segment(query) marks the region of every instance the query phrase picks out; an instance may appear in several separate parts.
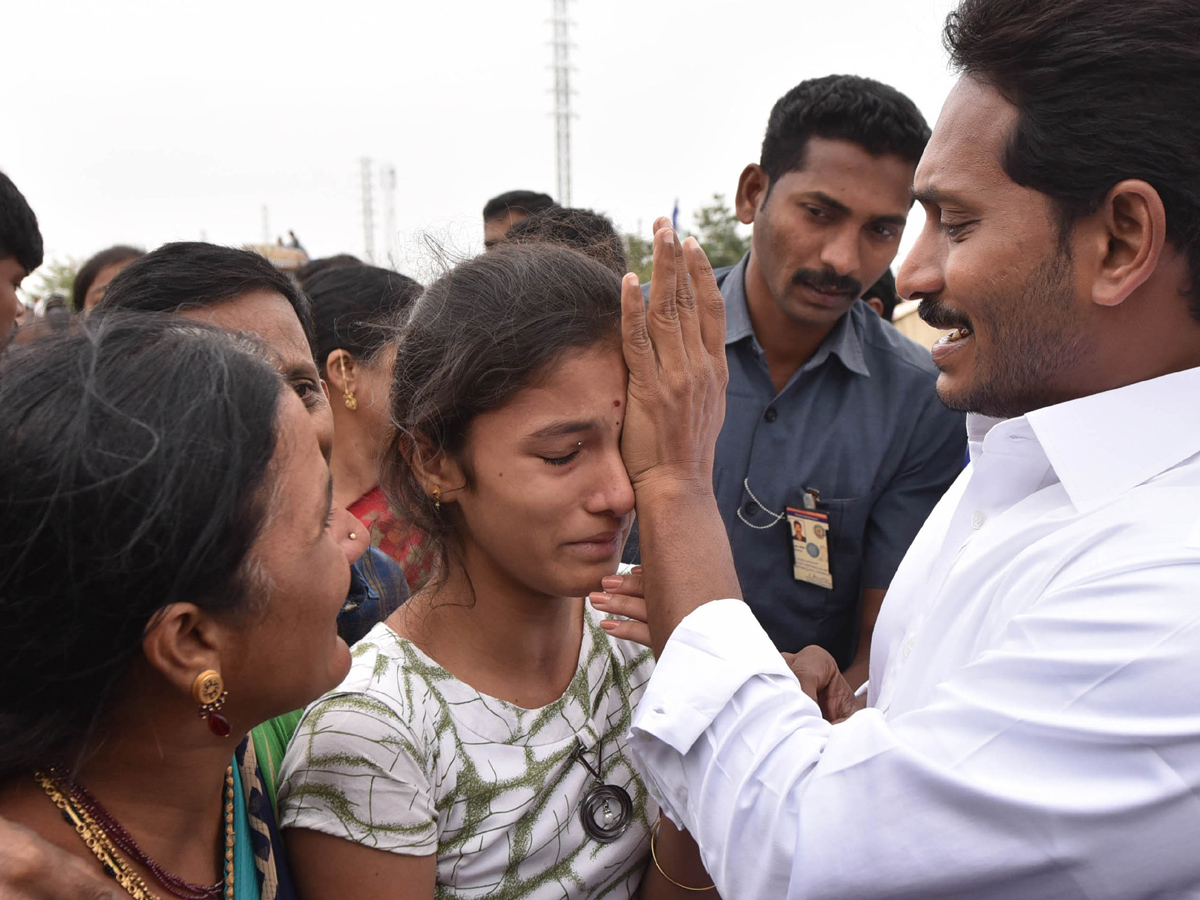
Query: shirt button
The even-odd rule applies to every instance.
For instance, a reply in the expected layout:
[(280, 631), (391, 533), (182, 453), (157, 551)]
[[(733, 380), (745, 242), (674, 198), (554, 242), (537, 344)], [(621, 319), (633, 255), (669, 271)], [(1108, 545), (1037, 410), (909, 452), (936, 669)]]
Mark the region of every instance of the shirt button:
[(755, 516), (759, 508), (758, 504), (753, 501), (747, 501), (743, 508), (744, 515), (751, 517)]
[(774, 407), (770, 407), (765, 411), (764, 418), (767, 423), (773, 423), (777, 418), (777, 411)]
[(977, 510), (972, 514), (971, 521), (972, 527), (977, 530), (983, 527), (987, 519), (987, 516), (985, 512), (981, 510)]
[(909, 637), (903, 647), (903, 654), (905, 658), (909, 657), (913, 650), (916, 642), (915, 637)]

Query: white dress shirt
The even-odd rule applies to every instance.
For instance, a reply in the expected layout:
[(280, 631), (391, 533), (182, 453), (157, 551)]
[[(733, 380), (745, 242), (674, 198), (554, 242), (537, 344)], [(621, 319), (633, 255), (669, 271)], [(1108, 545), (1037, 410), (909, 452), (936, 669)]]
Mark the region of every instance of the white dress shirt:
[(724, 900), (887, 897), (1058, 898), (1200, 897), (1200, 369), (1192, 369), (1000, 421), (969, 419), (971, 463), (933, 511), (892, 581), (873, 636), (867, 708), (834, 727), (824, 722), (742, 602), (710, 602), (687, 617), (669, 641), (634, 719), (632, 748), (665, 812), (693, 833)]

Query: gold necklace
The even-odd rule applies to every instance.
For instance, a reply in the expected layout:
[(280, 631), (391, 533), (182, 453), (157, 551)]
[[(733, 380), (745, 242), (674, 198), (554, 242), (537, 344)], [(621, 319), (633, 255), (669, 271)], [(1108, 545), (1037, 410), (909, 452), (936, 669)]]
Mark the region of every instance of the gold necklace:
[[(56, 771), (52, 767), (47, 774), (38, 770), (34, 775), (35, 779), (98, 860), (105, 871), (135, 900), (162, 900), (129, 865), (104, 829), (86, 809), (76, 802)], [(225, 827), (224, 878), (224, 900), (234, 900), (234, 864), (233, 860), (235, 840), (233, 817), (233, 783), (232, 766), (226, 770), (224, 822)]]

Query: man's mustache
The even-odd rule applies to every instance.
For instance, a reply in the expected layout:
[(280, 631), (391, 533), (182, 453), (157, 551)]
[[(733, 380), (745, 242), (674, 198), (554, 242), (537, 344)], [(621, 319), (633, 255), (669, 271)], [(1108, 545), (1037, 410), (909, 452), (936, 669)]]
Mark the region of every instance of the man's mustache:
[(827, 270), (822, 271), (805, 269), (795, 271), (792, 280), (794, 284), (803, 285), (816, 290), (828, 293), (841, 293), (857, 297), (861, 296), (863, 289), (862, 283), (851, 277), (838, 276), (835, 271)]

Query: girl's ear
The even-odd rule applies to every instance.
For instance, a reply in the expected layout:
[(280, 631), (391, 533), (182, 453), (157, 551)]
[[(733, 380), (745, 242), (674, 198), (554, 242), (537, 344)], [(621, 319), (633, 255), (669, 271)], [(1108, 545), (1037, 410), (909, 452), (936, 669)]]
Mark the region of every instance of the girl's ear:
[(407, 453), (411, 467), (420, 485), (427, 495), (445, 502), (452, 499), (452, 492), (461, 488), (465, 483), (465, 476), (460, 466), (444, 452), (433, 447), (432, 443), (424, 436), (417, 436), (409, 444)]

